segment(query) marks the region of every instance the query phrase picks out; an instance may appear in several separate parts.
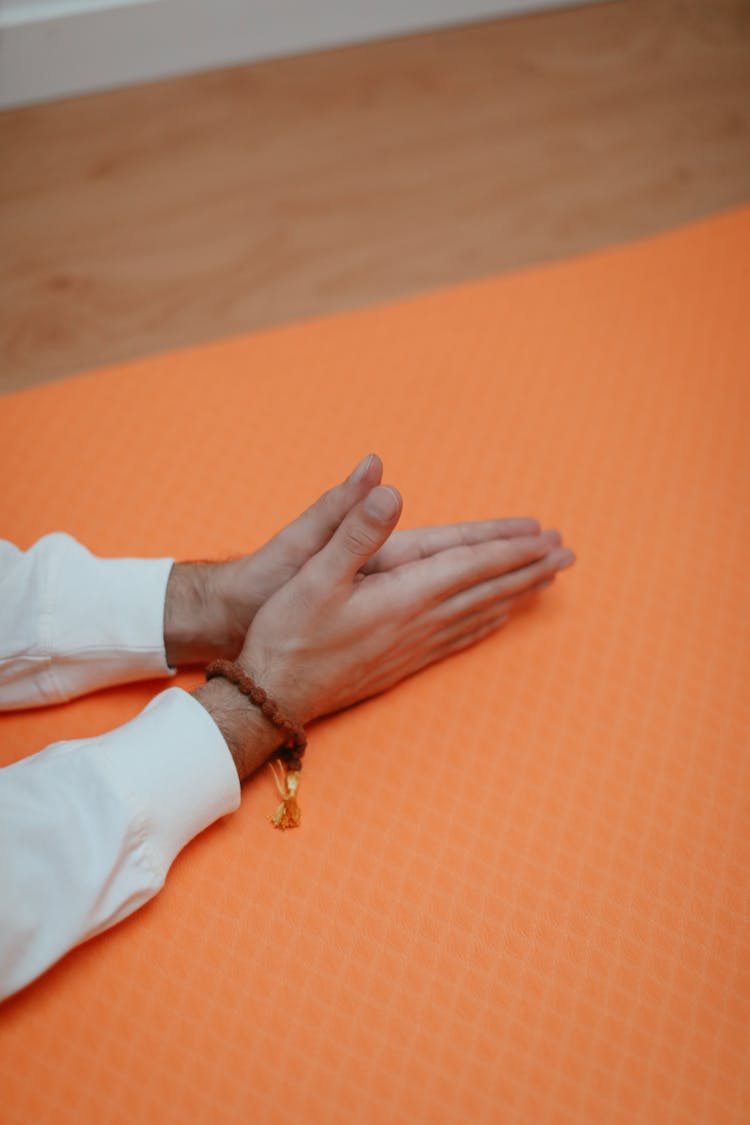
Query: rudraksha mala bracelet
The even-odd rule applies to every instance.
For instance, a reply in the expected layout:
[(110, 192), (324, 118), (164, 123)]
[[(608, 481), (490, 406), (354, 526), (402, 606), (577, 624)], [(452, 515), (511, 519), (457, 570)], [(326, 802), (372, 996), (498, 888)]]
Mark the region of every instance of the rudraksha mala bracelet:
[(205, 672), (207, 680), (220, 676), (232, 683), (258, 707), (266, 719), (278, 728), (282, 735), (282, 743), (275, 756), (278, 763), (278, 774), (272, 760), (268, 762), (281, 798), (281, 802), (274, 814), (269, 817), (274, 827), (284, 829), (298, 826), (302, 818), (296, 796), (303, 756), (307, 743), (307, 737), (303, 727), (287, 716), (259, 685), (235, 662), (222, 658), (214, 661), (208, 665)]

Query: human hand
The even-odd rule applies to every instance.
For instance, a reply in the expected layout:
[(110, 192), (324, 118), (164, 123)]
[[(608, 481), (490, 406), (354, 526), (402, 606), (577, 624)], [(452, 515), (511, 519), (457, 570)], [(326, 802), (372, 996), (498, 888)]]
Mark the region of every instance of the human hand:
[(227, 562), (182, 562), (174, 564), (167, 586), (164, 631), (166, 656), (169, 666), (207, 662), (220, 657), (234, 659), (240, 651), (251, 621), (261, 605), (326, 544), (348, 510), (381, 480), (382, 464), (377, 455), (371, 454), (361, 461), (346, 480), (326, 491), (313, 504), (257, 551)]
[[(170, 666), (207, 662), (222, 656), (233, 660), (240, 651), (251, 621), (262, 604), (308, 562), (329, 540), (347, 512), (381, 481), (383, 466), (376, 454), (365, 457), (346, 480), (325, 492), (316, 502), (256, 552), (225, 562), (182, 562), (174, 564), (167, 587), (164, 628), (166, 659)], [(513, 518), (399, 531), (364, 565), (367, 574), (388, 570), (463, 543), (469, 545), (491, 540), (538, 533), (538, 521), (527, 518)]]
[[(574, 554), (562, 546), (559, 532), (552, 530), (503, 538), (491, 536), (489, 527), (474, 531), (435, 529), (405, 535), (379, 557), (401, 514), (401, 498), (395, 489), (377, 485), (345, 514), (331, 537), (282, 588), (273, 593), (254, 616), (238, 661), (284, 710), (302, 724), (383, 691), (430, 664), (474, 644), (502, 626), (519, 602), (549, 583), (559, 571), (574, 562)], [(437, 547), (435, 553), (423, 554), (429, 545)]]

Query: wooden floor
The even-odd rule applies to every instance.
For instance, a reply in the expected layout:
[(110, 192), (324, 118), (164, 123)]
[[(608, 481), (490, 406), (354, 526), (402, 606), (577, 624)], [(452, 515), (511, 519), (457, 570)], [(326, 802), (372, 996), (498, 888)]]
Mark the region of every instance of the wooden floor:
[(608, 4), (454, 29), (212, 73), (0, 114), (0, 253), (0, 391), (14, 389), (111, 362), (293, 319), (345, 309), (650, 234), (750, 199), (750, 4), (745, 0), (622, 0)]

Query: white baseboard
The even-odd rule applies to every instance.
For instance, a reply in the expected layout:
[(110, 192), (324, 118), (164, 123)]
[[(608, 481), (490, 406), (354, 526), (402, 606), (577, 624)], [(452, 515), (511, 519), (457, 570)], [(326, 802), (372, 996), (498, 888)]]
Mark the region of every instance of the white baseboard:
[(19, 0), (0, 2), (0, 107), (10, 107), (191, 72), (453, 24), (553, 7), (572, 6), (571, 0)]

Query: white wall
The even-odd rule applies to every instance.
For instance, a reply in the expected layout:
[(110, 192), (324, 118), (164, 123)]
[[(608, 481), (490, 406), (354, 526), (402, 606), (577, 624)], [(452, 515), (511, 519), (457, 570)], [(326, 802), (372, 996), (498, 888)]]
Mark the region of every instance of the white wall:
[(570, 5), (571, 0), (0, 0), (0, 108), (193, 71), (444, 25), (543, 8)]

